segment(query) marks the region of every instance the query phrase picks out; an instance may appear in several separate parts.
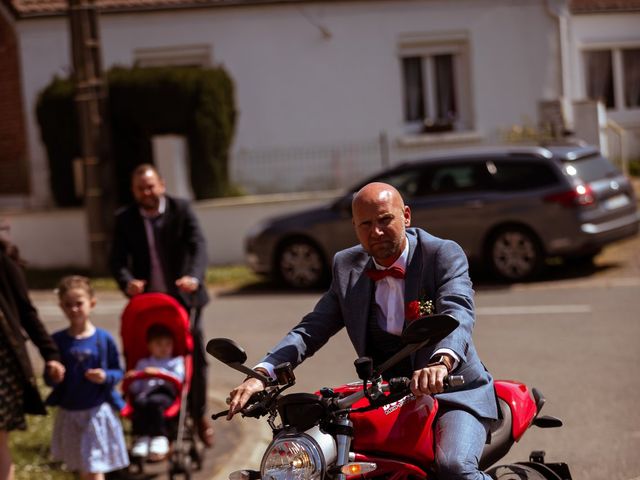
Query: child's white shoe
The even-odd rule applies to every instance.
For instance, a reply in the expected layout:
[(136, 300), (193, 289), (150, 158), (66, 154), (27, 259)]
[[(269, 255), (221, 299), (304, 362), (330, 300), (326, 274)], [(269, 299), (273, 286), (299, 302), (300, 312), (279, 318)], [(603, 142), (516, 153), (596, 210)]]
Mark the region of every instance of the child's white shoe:
[(150, 460), (157, 461), (164, 459), (167, 455), (169, 451), (169, 442), (167, 437), (162, 436), (158, 436), (152, 438), (149, 445), (149, 456)]
[(150, 440), (148, 436), (141, 436), (136, 439), (131, 450), (131, 455), (134, 457), (147, 457), (149, 453), (149, 442)]

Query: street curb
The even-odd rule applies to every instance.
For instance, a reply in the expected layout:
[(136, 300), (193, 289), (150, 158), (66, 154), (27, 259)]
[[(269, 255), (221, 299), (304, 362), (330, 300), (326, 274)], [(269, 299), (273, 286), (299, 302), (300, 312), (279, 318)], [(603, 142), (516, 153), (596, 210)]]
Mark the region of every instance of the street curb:
[[(217, 459), (216, 464), (210, 477), (210, 480), (227, 480), (230, 473), (237, 470), (247, 469), (260, 470), (260, 463), (264, 452), (271, 441), (272, 433), (266, 421), (237, 416), (231, 421), (236, 423), (235, 427), (238, 427), (240, 440), (232, 451), (228, 456), (223, 456)], [(214, 392), (209, 393), (214, 393), (218, 398), (222, 398), (228, 393)], [(217, 442), (226, 441), (218, 437)]]

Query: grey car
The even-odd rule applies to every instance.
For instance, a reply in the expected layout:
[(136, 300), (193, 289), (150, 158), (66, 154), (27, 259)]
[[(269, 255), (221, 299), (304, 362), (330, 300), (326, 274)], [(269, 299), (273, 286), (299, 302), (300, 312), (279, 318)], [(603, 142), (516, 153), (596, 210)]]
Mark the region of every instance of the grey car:
[(365, 180), (332, 203), (322, 207), (268, 219), (252, 230), (246, 240), (247, 263), (255, 272), (271, 275), (290, 286), (300, 288), (321, 286), (329, 280), (331, 260), (336, 252), (358, 243), (351, 222), (351, 200), (354, 192), (371, 181), (385, 182), (398, 188), (412, 211), (412, 226), (420, 227), (437, 236), (452, 239), (461, 245), (470, 261), (489, 268), (501, 279), (514, 282), (532, 278), (539, 273), (548, 257), (591, 259), (607, 244), (637, 234), (640, 220), (635, 195), (630, 181), (594, 147), (488, 147), (470, 150), (452, 150), (416, 161), (405, 162)]

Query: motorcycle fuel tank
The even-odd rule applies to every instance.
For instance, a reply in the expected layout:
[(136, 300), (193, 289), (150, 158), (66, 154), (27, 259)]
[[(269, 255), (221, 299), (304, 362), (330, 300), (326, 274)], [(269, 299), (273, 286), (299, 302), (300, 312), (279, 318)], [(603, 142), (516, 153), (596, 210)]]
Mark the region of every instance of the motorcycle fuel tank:
[[(434, 461), (433, 438), (432, 427), (437, 409), (437, 401), (430, 396), (424, 396), (417, 399), (411, 394), (399, 400), (380, 408), (371, 411), (360, 413), (351, 413), (350, 418), (353, 423), (354, 433), (352, 448), (353, 452), (371, 454), (409, 461), (419, 466), (425, 466), (430, 464)], [(353, 405), (354, 409), (368, 405), (368, 401), (363, 399)]]

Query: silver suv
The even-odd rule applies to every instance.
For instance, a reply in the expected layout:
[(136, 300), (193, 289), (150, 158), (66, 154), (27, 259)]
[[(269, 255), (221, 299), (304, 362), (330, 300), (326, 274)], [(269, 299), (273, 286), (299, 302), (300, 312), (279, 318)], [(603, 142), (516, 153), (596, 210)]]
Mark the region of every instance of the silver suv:
[(496, 147), (467, 150), (452, 150), (417, 161), (403, 163), (376, 175), (357, 185), (331, 205), (267, 220), (249, 234), (246, 242), (247, 260), (254, 271), (275, 276), (288, 285), (299, 288), (320, 286), (329, 279), (331, 259), (336, 252), (357, 243), (351, 222), (351, 200), (354, 192), (370, 181), (388, 182), (399, 190), (412, 211), (412, 224), (440, 237), (453, 239), (461, 245), (470, 261), (489, 267), (499, 278), (509, 281), (519, 281), (532, 278), (540, 271), (546, 258), (558, 256), (577, 259), (592, 259), (606, 244), (637, 234), (640, 219), (633, 189), (628, 179), (593, 147)]

